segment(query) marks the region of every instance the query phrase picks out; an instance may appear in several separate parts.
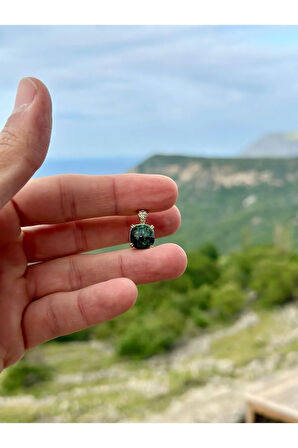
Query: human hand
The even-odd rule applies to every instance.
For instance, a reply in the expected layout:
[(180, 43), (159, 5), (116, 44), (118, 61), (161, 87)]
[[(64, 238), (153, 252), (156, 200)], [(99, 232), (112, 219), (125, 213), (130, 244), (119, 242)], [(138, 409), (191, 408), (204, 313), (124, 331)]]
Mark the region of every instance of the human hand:
[(50, 140), (51, 128), (51, 98), (46, 88), (38, 79), (24, 78), (19, 85), (14, 110), (0, 135), (0, 370), (18, 361), (26, 350), (51, 339), (109, 320), (126, 311), (134, 304), (137, 296), (136, 284), (175, 278), (183, 273), (186, 265), (186, 255), (178, 245), (166, 244), (147, 250), (127, 249), (99, 254), (82, 254), (80, 252), (127, 243), (130, 225), (138, 221), (136, 214), (139, 209), (149, 210), (148, 223), (154, 224), (157, 237), (168, 235), (176, 231), (180, 224), (180, 213), (174, 205), (177, 198), (177, 186), (172, 180), (164, 176), (132, 174), (101, 176), (65, 175), (29, 180), (44, 160)]

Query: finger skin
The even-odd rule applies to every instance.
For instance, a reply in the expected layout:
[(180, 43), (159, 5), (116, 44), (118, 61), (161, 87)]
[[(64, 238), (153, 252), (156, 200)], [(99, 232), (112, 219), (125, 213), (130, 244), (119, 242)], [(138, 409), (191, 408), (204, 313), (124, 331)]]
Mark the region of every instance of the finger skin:
[(0, 208), (10, 200), (23, 186), (32, 176), (35, 171), (40, 167), (46, 155), (50, 139), (52, 122), (51, 111), (51, 99), (48, 90), (42, 82), (34, 78), (25, 78), (20, 82), (18, 92), (22, 96), (21, 100), (26, 101), (26, 97), (20, 92), (24, 89), (35, 89), (34, 99), (31, 103), (18, 107), (9, 118), (4, 128), (0, 134)]
[(137, 289), (134, 283), (130, 280), (126, 278), (118, 278), (82, 289), (78, 291), (53, 294), (30, 304), (25, 311), (23, 321), (23, 328), (25, 344), (25, 348), (29, 349), (37, 345), (60, 336), (75, 332), (86, 328), (109, 320), (125, 312), (133, 306), (137, 297)]
[(114, 278), (124, 277), (129, 278), (136, 284), (147, 283), (176, 278), (182, 275), (186, 267), (187, 260), (186, 255), (182, 248), (175, 244), (169, 243), (153, 248), (144, 250), (128, 249), (99, 254), (79, 254), (29, 266), (27, 273), (28, 290), (30, 297), (36, 299), (56, 292), (78, 290), (87, 286)]
[(144, 209), (150, 212), (162, 211), (168, 209), (174, 205), (178, 196), (177, 186), (173, 180), (165, 176), (141, 174), (123, 174), (119, 175), (92, 176), (86, 175), (61, 175), (31, 180), (13, 199), (18, 210), (21, 226), (58, 223), (102, 216), (133, 215), (137, 214), (140, 209)]
[[(138, 222), (138, 216), (126, 217), (122, 217), (113, 217), (93, 218), (85, 220), (54, 225), (40, 226), (36, 226), (24, 228), (23, 237), (23, 245), (26, 255), (28, 261), (31, 262), (44, 260), (96, 249), (128, 243), (129, 237), (130, 225)], [(154, 225), (156, 238), (167, 236), (175, 232), (180, 226), (181, 218), (179, 210), (175, 206), (166, 211), (149, 214), (146, 223)]]

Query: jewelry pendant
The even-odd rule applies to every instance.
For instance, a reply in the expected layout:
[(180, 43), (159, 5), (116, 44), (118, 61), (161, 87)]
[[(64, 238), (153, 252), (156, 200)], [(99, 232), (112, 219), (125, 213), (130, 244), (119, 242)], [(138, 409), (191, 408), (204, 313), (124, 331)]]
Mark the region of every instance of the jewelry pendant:
[(138, 214), (139, 219), (141, 224), (132, 224), (130, 231), (130, 246), (137, 249), (145, 249), (149, 248), (153, 246), (155, 240), (154, 229), (153, 225), (146, 224), (146, 220), (148, 212), (144, 210), (140, 210)]

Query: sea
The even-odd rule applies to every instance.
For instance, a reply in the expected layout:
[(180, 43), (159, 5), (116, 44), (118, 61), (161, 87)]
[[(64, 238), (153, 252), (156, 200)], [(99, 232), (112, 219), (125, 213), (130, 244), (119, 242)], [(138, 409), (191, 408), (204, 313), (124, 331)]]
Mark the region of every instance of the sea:
[(67, 159), (59, 158), (55, 159), (50, 157), (45, 160), (43, 164), (35, 174), (34, 177), (40, 177), (51, 176), (61, 174), (81, 174), (94, 175), (117, 174), (128, 172), (141, 162), (143, 159), (135, 157), (117, 157), (96, 158), (81, 158)]

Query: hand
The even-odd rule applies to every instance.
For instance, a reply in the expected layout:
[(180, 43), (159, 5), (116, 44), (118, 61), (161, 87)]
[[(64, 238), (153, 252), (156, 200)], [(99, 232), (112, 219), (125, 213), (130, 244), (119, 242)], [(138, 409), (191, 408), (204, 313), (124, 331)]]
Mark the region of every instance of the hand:
[(47, 89), (40, 81), (33, 78), (24, 78), (19, 85), (14, 110), (0, 135), (0, 371), (20, 359), (26, 350), (46, 341), (111, 319), (129, 309), (135, 302), (137, 295), (136, 284), (175, 278), (183, 273), (186, 265), (186, 253), (177, 245), (167, 244), (146, 250), (127, 249), (101, 254), (84, 255), (80, 252), (127, 243), (130, 224), (138, 222), (136, 214), (139, 209), (149, 210), (148, 223), (154, 224), (157, 237), (168, 235), (176, 231), (180, 223), (180, 213), (174, 205), (177, 197), (177, 186), (172, 180), (164, 176), (132, 174), (99, 176), (62, 175), (28, 181), (44, 160), (50, 140), (51, 128), (51, 100)]

